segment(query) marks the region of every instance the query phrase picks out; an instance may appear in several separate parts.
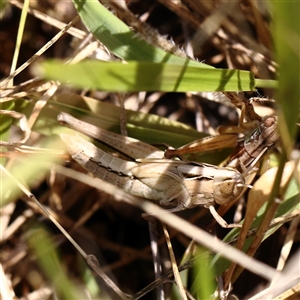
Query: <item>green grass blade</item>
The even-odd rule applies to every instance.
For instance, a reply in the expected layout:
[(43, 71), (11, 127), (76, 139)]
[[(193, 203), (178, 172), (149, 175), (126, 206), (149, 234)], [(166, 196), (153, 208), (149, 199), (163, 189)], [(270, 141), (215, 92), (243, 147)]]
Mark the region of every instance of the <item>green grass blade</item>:
[(174, 64), (143, 62), (131, 62), (124, 64), (117, 62), (106, 62), (87, 60), (74, 65), (68, 65), (62, 66), (61, 62), (53, 61), (45, 62), (40, 70), (45, 77), (65, 82), (69, 82), (78, 87), (95, 89), (118, 92), (139, 91), (174, 91), (178, 92), (197, 91), (250, 91), (255, 89), (255, 81), (252, 73), (246, 71), (222, 69), (204, 69), (199, 67), (185, 66), (181, 66)]
[(299, 86), (300, 80), (300, 27), (299, 23), (300, 13), (300, 1), (272, 1), (274, 9), (274, 28), (273, 33), (275, 42), (275, 46), (277, 58), (280, 67), (279, 86), (276, 101), (279, 107), (278, 111), (279, 119), (279, 130), (281, 134), (283, 144), (285, 149), (290, 152), (292, 148), (293, 142), (297, 129), (296, 123), (298, 121), (300, 109), (300, 90)]
[(191, 292), (193, 296), (197, 299), (212, 299), (213, 294), (216, 289), (215, 271), (211, 264), (211, 257), (209, 252), (203, 247), (198, 247), (197, 252), (197, 258), (193, 267), (192, 270), (193, 275), (191, 279), (192, 283)]
[[(34, 126), (33, 130), (47, 136), (60, 134), (64, 128), (57, 121), (57, 115), (62, 111), (68, 113), (77, 118), (101, 128), (120, 134), (120, 108), (112, 104), (101, 102), (92, 98), (66, 93), (57, 95), (52, 101), (49, 101), (40, 114), (38, 119)], [(126, 125), (129, 136), (147, 143), (158, 145), (164, 143), (177, 148), (192, 141), (208, 136), (182, 123), (166, 118), (151, 114), (126, 110)], [(212, 155), (212, 152), (202, 152), (189, 158), (194, 161), (200, 161), (217, 165), (227, 157), (230, 153), (230, 149), (221, 149), (215, 151), (216, 155)], [(26, 114), (30, 114), (33, 108), (33, 103), (27, 103), (26, 108), (22, 111)]]
[(149, 44), (138, 36), (123, 22), (105, 8), (102, 4), (97, 1), (73, 0), (73, 2), (83, 22), (91, 33), (113, 53), (117, 56), (127, 61), (134, 60), (141, 61), (162, 62), (166, 62), (184, 65), (192, 65), (196, 66), (199, 65), (203, 67), (212, 69), (213, 67), (188, 59), (176, 56)]
[[(8, 176), (1, 171), (0, 194), (1, 195), (0, 208), (4, 207), (7, 204), (17, 199), (24, 193), (17, 185), (15, 179), (27, 184), (25, 185), (31, 187), (37, 182), (38, 178), (46, 177), (47, 172), (52, 165), (61, 161), (62, 157), (58, 155), (52, 155), (48, 153), (40, 153), (38, 154), (34, 154), (24, 158), (17, 161), (16, 160), (14, 164), (10, 164), (9, 172), (15, 180), (13, 180)], [(50, 149), (59, 149), (60, 141), (59, 137), (56, 138), (50, 137), (40, 142), (43, 148)], [(2, 164), (1, 160), (4, 158), (0, 157), (0, 161)]]
[[(9, 141), (10, 128), (13, 122), (13, 118), (7, 115), (1, 114), (0, 115), (0, 141), (7, 142)], [(14, 102), (9, 102), (7, 103), (0, 103), (0, 110), (5, 110), (9, 111), (14, 109)], [(0, 164), (4, 166), (5, 166), (7, 159), (5, 156), (1, 156), (3, 157), (0, 157)], [(6, 148), (2, 148), (2, 151), (4, 152), (7, 150), (3, 150)], [(2, 196), (1, 192), (0, 195)]]
[(53, 285), (55, 293), (57, 293), (59, 299), (71, 299), (75, 300), (83, 299), (84, 295), (80, 290), (76, 284), (70, 280), (69, 276), (63, 266), (63, 261), (61, 261), (57, 252), (55, 243), (49, 233), (39, 224), (36, 224), (29, 230), (27, 230), (27, 240), (29, 247), (35, 255), (38, 262), (43, 272), (49, 279)]

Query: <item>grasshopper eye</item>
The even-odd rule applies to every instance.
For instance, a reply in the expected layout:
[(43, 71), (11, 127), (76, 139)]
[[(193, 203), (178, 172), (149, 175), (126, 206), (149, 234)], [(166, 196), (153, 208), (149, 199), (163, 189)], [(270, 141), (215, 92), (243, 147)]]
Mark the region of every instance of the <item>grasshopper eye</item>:
[(245, 182), (244, 178), (240, 173), (232, 171), (228, 171), (223, 174), (220, 173), (218, 176), (215, 176), (213, 184), (213, 190), (214, 198), (215, 202), (221, 205), (228, 203), (236, 199), (240, 196), (243, 191), (245, 186)]

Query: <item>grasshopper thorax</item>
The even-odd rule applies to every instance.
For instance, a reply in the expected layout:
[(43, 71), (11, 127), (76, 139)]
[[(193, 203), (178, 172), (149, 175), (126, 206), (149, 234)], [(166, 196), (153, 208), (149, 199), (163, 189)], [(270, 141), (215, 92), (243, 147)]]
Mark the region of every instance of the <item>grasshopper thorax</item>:
[(217, 172), (214, 177), (213, 184), (213, 193), (215, 202), (221, 205), (226, 204), (232, 201), (237, 199), (242, 193), (245, 187), (245, 180), (241, 173), (237, 171), (226, 168), (219, 168)]

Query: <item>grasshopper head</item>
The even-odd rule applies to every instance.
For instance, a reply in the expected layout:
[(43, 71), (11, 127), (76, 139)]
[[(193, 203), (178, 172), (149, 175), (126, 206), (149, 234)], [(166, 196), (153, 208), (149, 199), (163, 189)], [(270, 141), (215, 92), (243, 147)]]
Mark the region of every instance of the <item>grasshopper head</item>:
[(236, 199), (240, 196), (243, 191), (245, 187), (245, 180), (241, 173), (237, 171), (228, 169), (229, 168), (222, 168), (224, 169), (219, 169), (217, 173), (214, 177), (213, 186), (213, 193), (215, 202), (221, 205), (228, 203)]

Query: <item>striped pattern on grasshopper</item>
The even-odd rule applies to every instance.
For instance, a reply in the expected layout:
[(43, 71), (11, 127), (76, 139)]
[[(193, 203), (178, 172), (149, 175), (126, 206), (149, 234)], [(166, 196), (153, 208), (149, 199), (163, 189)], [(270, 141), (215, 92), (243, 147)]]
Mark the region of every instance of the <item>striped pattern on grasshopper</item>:
[[(188, 162), (164, 158), (164, 152), (156, 148), (145, 143), (109, 132), (92, 125), (76, 119), (67, 114), (63, 113), (58, 116), (59, 122), (74, 129), (85, 133), (97, 139), (106, 144), (111, 145), (118, 150), (131, 157), (134, 161), (127, 161), (114, 156), (100, 149), (80, 136), (63, 134), (60, 136), (66, 145), (69, 152), (74, 160), (95, 176), (116, 186), (123, 189), (131, 194), (152, 200), (157, 200), (163, 205), (168, 205), (175, 203), (175, 211), (202, 205), (209, 208), (214, 215), (213, 204), (217, 203), (221, 205), (235, 200), (240, 196), (245, 186), (245, 181), (241, 173), (233, 168), (228, 167), (224, 168), (202, 163)], [(132, 151), (131, 146), (132, 142), (135, 148), (141, 145), (141, 152)], [(223, 219), (217, 221), (224, 227), (228, 227)], [(144, 152), (148, 158), (141, 158)], [(118, 139), (118, 143), (113, 145), (111, 144)], [(144, 150), (148, 147), (148, 151)]]

